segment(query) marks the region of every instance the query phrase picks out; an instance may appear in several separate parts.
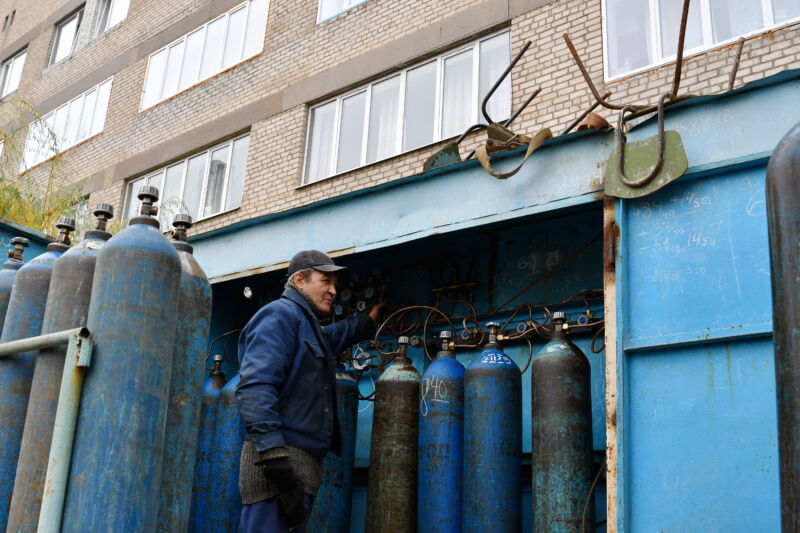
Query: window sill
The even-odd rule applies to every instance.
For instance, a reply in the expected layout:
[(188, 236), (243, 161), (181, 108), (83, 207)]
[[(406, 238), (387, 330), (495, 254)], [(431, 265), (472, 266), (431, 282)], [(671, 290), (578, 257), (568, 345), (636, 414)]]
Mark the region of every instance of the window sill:
[[(717, 43), (708, 47), (698, 47), (684, 54), (683, 61), (701, 56), (710, 53), (720, 51), (733, 46), (741, 39), (748, 41), (777, 31), (786, 29), (794, 25), (800, 25), (800, 18), (794, 18), (768, 29), (762, 29), (739, 36), (738, 37)], [(606, 76), (605, 82), (611, 84), (625, 81), (635, 77), (644, 73), (655, 71), (667, 66), (674, 65), (676, 61), (675, 55), (655, 63), (611, 77)]]

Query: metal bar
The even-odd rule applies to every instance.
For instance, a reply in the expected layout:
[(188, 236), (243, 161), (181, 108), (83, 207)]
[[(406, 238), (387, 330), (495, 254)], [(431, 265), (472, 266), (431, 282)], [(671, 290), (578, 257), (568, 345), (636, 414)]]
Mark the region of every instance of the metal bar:
[(671, 95), (671, 99), (677, 98), (681, 80), (681, 75), (682, 65), (684, 46), (689, 9), (690, 4), (690, 0), (684, 0), (681, 22), (679, 33), (675, 71), (673, 81)]
[(739, 67), (745, 39), (741, 38), (738, 43), (738, 48), (735, 60), (729, 78), (728, 91), (733, 90), (735, 82)]
[[(601, 104), (597, 101), (580, 114), (560, 135), (565, 135), (568, 133), (583, 120), (586, 116), (597, 108)], [(607, 91), (603, 96), (603, 99), (607, 99), (612, 93), (611, 91)]]
[[(517, 111), (514, 112), (503, 124), (504, 127), (508, 127), (521, 113), (533, 100), (541, 91), (541, 88), (537, 88), (528, 98)], [(471, 159), (475, 153), (475, 148), (465, 157), (464, 161)], [(457, 142), (458, 143), (472, 130), (468, 130)]]
[(90, 334), (87, 328), (76, 328), (74, 329), (8, 342), (0, 344), (0, 358), (18, 353), (37, 350), (68, 343), (73, 335), (77, 335), (83, 338), (88, 338)]
[(533, 41), (527, 41), (523, 47), (496, 81), (487, 93), (484, 98), (481, 105), (481, 110), (484, 117), (488, 123), (495, 123), (488, 114), (486, 107), (488, 103), (488, 101), (513, 68), (531, 45)]
[(644, 108), (644, 106), (638, 105), (613, 104), (605, 100), (599, 93), (590, 76), (577, 51), (568, 34), (564, 32), (563, 37), (573, 57), (593, 95), (599, 104), (609, 109), (616, 110), (620, 110), (624, 108), (628, 108), (634, 111), (638, 111)]
[(37, 531), (39, 533), (60, 533), (62, 517), (75, 434), (85, 370), (90, 366), (93, 346), (89, 331), (81, 327), (70, 334), (59, 396), (48, 464)]

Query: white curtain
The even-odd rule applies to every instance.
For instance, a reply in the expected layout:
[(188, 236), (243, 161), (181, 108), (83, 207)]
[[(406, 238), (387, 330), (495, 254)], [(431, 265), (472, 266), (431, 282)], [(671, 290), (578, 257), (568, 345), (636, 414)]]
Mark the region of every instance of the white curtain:
[(397, 143), (400, 85), (400, 76), (395, 77), (373, 85), (372, 89), (369, 124), (367, 155), (367, 162), (369, 163), (389, 157), (397, 153)]
[(761, 0), (711, 0), (712, 24), (715, 42), (727, 40), (758, 29), (764, 26)]
[(472, 50), (468, 50), (445, 59), (444, 70), (443, 110), (442, 137), (446, 138), (460, 135), (469, 126), (472, 119), (471, 107), (472, 95)]

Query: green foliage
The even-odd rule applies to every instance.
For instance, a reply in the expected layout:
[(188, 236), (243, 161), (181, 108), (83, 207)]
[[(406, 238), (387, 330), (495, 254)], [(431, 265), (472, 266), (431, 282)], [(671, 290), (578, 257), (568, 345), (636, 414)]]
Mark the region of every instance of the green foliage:
[[(72, 216), (79, 220), (79, 226), (85, 229), (92, 215), (87, 208), (87, 200), (83, 197), (81, 184), (63, 185), (70, 181), (64, 172), (62, 159), (58, 153), (58, 140), (51, 127), (41, 120), (41, 115), (27, 102), (19, 98), (12, 97), (3, 103), (5, 115), (11, 115), (5, 127), (0, 130), (0, 139), (2, 143), (2, 155), (0, 155), (0, 216), (21, 225), (53, 235), (56, 233), (55, 224), (60, 216)], [(21, 147), (17, 141), (20, 137), (19, 133), (38, 120), (41, 126), (40, 131), (45, 138), (45, 144), (55, 156), (36, 166), (37, 172), (33, 173), (26, 169), (20, 172), (20, 163), (23, 159), (24, 141)], [(36, 174), (35, 180), (31, 174)]]

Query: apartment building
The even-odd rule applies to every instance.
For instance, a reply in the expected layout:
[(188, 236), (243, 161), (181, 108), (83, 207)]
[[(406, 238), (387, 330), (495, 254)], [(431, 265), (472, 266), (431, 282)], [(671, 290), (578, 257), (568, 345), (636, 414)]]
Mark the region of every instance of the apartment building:
[[(557, 135), (595, 101), (563, 37), (568, 32), (591, 78), (613, 103), (652, 104), (672, 89), (682, 2), (675, 0), (459, 0), (444, 2), (361, 0), (54, 0), (45, 4), (0, 0), (0, 123), (19, 150), (2, 153), (21, 174), (42, 183), (49, 178), (48, 162), (57, 154), (64, 183), (80, 183), (90, 204), (109, 202), (123, 219), (135, 211), (137, 188), (146, 183), (160, 188), (164, 230), (172, 213), (187, 209), (196, 220), (190, 240), (214, 287), (213, 336), (242, 326), (258, 305), (280, 294), (280, 276), (297, 248), (322, 248), (365, 277), (378, 268), (392, 271), (391, 302), (432, 304), (448, 293), (495, 311), (524, 291), (525, 302), (564, 303), (580, 289), (605, 289), (605, 298), (587, 304), (587, 310), (606, 317), (605, 349), (592, 359), (593, 434), (598, 466), (607, 465), (597, 489), (597, 520), (613, 531), (713, 531), (768, 531), (779, 520), (776, 430), (772, 412), (771, 323), (763, 181), (770, 152), (800, 114), (796, 96), (800, 63), (800, 5), (794, 0), (692, 0), (689, 11), (680, 93), (710, 96), (686, 101), (667, 114), (666, 128), (680, 131), (689, 160), (687, 175), (654, 199), (604, 201), (603, 170), (616, 141), (609, 131)], [(423, 172), (426, 159), (483, 117), (479, 106), (498, 76), (529, 40), (530, 48), (487, 103), (494, 121), (506, 120), (538, 89), (542, 90), (509, 127), (529, 136), (546, 127), (556, 135), (509, 181), (491, 179), (474, 160)], [(353, 532), (363, 523), (371, 414), (365, 405), (358, 427)], [(729, 375), (728, 404), (697, 390)], [(500, 168), (508, 169), (522, 158), (520, 151), (495, 155)], [(475, 133), (459, 146), (462, 159), (484, 138)], [(720, 421), (731, 415), (752, 422), (749, 428), (732, 429)], [(656, 134), (652, 119), (631, 134), (631, 139)], [(529, 348), (515, 345), (507, 350), (523, 367)], [(524, 376), (524, 417), (530, 417), (530, 380)], [(530, 420), (524, 423), (523, 454), (531, 452)], [(708, 342), (707, 355), (698, 355), (682, 345)], [(618, 112), (600, 107), (596, 111), (615, 126)], [(639, 321), (639, 312), (655, 314), (667, 308), (672, 315)], [(721, 502), (715, 496), (733, 482), (741, 485)], [(653, 349), (664, 355), (664, 366), (651, 366)], [(658, 374), (670, 376), (672, 388), (659, 388)], [(673, 226), (676, 213), (695, 226)], [(704, 482), (690, 482), (692, 473), (704, 470)], [(575, 341), (589, 354), (591, 338)], [(415, 350), (413, 359), (422, 369), (424, 357)], [(674, 234), (689, 240), (675, 248)], [(694, 448), (686, 435), (702, 436)]]

